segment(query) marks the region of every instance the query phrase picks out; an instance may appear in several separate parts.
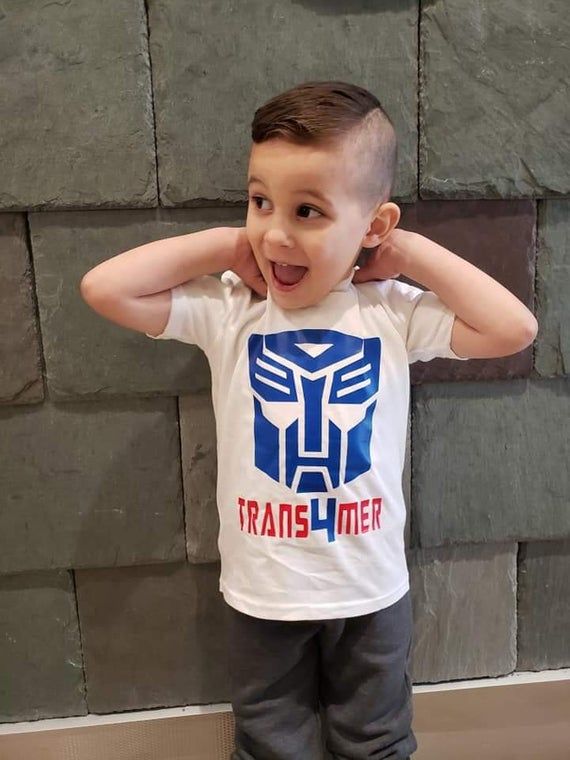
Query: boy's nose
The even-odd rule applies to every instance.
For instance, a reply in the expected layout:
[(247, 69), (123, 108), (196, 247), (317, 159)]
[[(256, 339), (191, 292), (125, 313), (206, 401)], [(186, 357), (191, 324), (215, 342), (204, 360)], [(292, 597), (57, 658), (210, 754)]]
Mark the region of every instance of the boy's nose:
[(283, 228), (283, 227), (277, 225), (268, 230), (265, 235), (265, 239), (268, 246), (284, 246), (290, 248), (292, 247), (292, 242), (289, 236)]

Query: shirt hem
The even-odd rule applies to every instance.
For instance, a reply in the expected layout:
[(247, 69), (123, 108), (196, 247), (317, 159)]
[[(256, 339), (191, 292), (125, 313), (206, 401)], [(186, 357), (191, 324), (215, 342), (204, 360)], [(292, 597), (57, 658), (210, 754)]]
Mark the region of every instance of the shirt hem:
[(353, 617), (371, 613), (383, 609), (400, 600), (410, 588), (409, 577), (405, 582), (389, 594), (374, 598), (341, 604), (296, 604), (276, 606), (261, 605), (244, 599), (231, 591), (220, 581), (220, 589), (227, 604), (245, 614), (258, 618), (276, 620), (317, 620)]

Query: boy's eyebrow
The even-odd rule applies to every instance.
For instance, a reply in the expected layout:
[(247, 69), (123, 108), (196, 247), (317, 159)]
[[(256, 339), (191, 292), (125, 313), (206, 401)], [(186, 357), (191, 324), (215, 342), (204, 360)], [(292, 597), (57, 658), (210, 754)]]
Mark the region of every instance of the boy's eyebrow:
[[(311, 189), (307, 188), (302, 188), (304, 189), (299, 189), (295, 192), (300, 194), (301, 193), (309, 194), (314, 196), (326, 203), (333, 203), (325, 195), (316, 190)], [(253, 182), (257, 181), (264, 184), (262, 180), (258, 177), (251, 175), (248, 180), (248, 187)]]

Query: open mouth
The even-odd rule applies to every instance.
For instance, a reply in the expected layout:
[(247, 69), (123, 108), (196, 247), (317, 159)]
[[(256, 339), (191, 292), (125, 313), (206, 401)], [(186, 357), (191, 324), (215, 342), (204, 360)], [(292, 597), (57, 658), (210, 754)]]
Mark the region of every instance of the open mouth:
[(276, 288), (280, 290), (291, 290), (298, 286), (300, 282), (304, 279), (308, 271), (307, 267), (287, 264), (285, 265), (271, 262), (273, 281)]

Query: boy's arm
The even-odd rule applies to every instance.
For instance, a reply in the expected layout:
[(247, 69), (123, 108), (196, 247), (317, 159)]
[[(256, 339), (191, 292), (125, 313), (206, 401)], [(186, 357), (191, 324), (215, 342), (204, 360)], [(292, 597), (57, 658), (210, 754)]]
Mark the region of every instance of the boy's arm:
[(127, 251), (103, 262), (86, 273), (81, 280), (80, 289), (82, 297), (97, 313), (122, 326), (153, 335), (159, 335), (167, 324), (171, 305), (170, 288), (204, 275), (217, 273), (233, 267), (236, 261), (238, 245), (243, 245), (243, 232), (241, 228), (220, 227), (151, 242)]
[(504, 356), (519, 352), (532, 343), (537, 334), (538, 323), (531, 311), (507, 289), (484, 272), (442, 246), (420, 234), (394, 228), (391, 234), (398, 233), (394, 241), (402, 273), (435, 293), (456, 315), (452, 331), (451, 348), (459, 357), (484, 358)]

